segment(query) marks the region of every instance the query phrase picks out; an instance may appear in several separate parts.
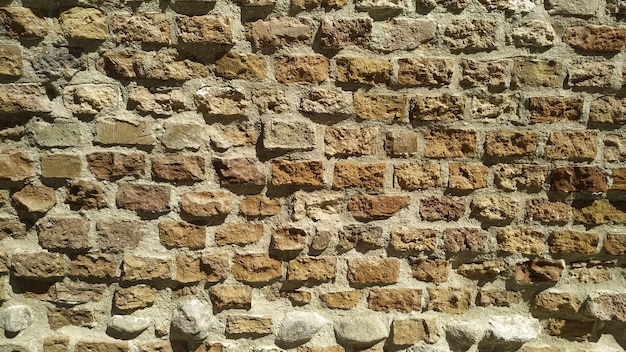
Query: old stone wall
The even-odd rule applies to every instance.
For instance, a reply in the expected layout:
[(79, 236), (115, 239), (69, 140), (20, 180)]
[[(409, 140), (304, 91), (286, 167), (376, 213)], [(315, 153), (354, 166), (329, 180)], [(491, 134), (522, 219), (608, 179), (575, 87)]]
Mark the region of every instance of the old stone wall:
[(509, 351), (542, 352), (624, 351), (626, 344), (626, 113), (624, 53), (626, 42), (626, 0), (251, 0), (0, 0), (0, 352), (162, 352), (275, 351), (315, 352), (388, 351)]

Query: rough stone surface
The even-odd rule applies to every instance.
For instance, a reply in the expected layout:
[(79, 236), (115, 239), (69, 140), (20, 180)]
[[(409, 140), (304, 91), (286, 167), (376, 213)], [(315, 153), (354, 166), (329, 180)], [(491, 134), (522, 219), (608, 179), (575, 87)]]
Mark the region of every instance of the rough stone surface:
[(172, 315), (172, 327), (174, 328), (187, 337), (197, 340), (202, 340), (207, 337), (214, 323), (214, 319), (208, 306), (199, 300), (193, 298), (192, 300), (186, 301), (177, 306)]
[(16, 333), (24, 330), (30, 326), (34, 321), (34, 314), (31, 309), (27, 306), (23, 305), (15, 305), (11, 306), (7, 306), (0, 310), (0, 326), (6, 331), (12, 333)]
[(288, 313), (283, 320), (277, 334), (277, 340), (286, 344), (300, 344), (309, 340), (327, 323), (326, 319), (317, 313), (297, 312), (298, 311)]
[(358, 318), (352, 316), (342, 317), (337, 319), (334, 324), (334, 328), (335, 334), (338, 340), (343, 341), (351, 345), (366, 347), (374, 345), (377, 342), (387, 337), (389, 333), (388, 323), (379, 316), (370, 314), (365, 316), (357, 316)]

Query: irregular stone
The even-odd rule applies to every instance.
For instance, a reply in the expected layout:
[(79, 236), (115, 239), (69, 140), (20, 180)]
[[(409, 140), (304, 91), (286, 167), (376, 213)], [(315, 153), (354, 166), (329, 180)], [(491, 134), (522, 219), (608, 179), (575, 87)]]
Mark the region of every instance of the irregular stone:
[(145, 156), (141, 153), (104, 152), (96, 152), (89, 154), (86, 157), (90, 171), (99, 179), (108, 179), (126, 176), (133, 176), (138, 177), (144, 175), (145, 171)]
[(313, 125), (305, 121), (291, 119), (287, 120), (272, 119), (264, 124), (263, 133), (263, 145), (265, 149), (272, 150), (310, 150), (314, 148), (315, 144), (315, 129)]
[(492, 158), (516, 157), (531, 156), (536, 153), (538, 141), (538, 136), (537, 132), (508, 130), (495, 131), (487, 132), (484, 145), (485, 147), (485, 156)]
[(488, 319), (488, 328), (486, 338), (492, 340), (507, 342), (520, 343), (531, 341), (537, 338), (541, 330), (541, 328), (538, 320), (534, 318), (517, 315), (509, 316), (493, 316)]
[(492, 95), (485, 98), (473, 97), (471, 101), (471, 113), (474, 119), (481, 120), (503, 122), (521, 123), (522, 119), (519, 112), (519, 97), (512, 94), (504, 94), (500, 95)]
[(591, 16), (595, 15), (596, 11), (598, 7), (598, 0), (593, 0), (589, 1), (583, 0), (548, 0), (545, 4), (550, 14), (551, 13), (565, 15), (570, 15)]
[(548, 243), (550, 247), (550, 252), (554, 254), (574, 254), (591, 255), (597, 252), (597, 248), (599, 241), (599, 235), (595, 233), (587, 233), (572, 231), (554, 231), (550, 237)]
[(220, 191), (203, 191), (201, 192), (191, 192), (183, 193), (180, 200), (180, 204), (181, 208), (185, 213), (195, 217), (199, 217), (204, 218), (209, 217), (222, 216), (228, 214), (232, 208), (232, 201), (230, 192)]
[(94, 138), (94, 142), (106, 145), (140, 145), (151, 146), (156, 144), (156, 139), (153, 132), (153, 124), (149, 121), (137, 118), (117, 116), (119, 117), (106, 117), (98, 120), (96, 124), (96, 133)]
[(125, 254), (123, 258), (122, 269), (122, 279), (130, 281), (145, 280), (166, 280), (172, 278), (171, 262), (167, 258), (151, 257), (145, 257), (129, 254)]
[(431, 20), (394, 17), (391, 21), (385, 22), (374, 22), (371, 42), (370, 44), (374, 49), (389, 52), (397, 50), (405, 50), (409, 51), (417, 48), (421, 45), (428, 43), (436, 36), (436, 22)]
[(322, 186), (324, 183), (324, 169), (322, 161), (298, 161), (278, 160), (273, 162), (272, 163), (272, 184), (276, 186), (286, 185), (295, 186)]
[(329, 61), (327, 57), (320, 55), (292, 55), (288, 56), (279, 56), (274, 59), (275, 69), (275, 76), (277, 81), (288, 84), (291, 83), (316, 82), (322, 82), (328, 79), (329, 75)]
[(591, 52), (604, 53), (616, 53), (622, 51), (626, 43), (626, 28), (595, 25), (587, 25), (585, 26), (576, 26), (566, 28), (562, 36), (563, 42), (578, 50)]
[(247, 196), (242, 199), (239, 205), (240, 212), (245, 216), (252, 217), (263, 217), (276, 215), (281, 212), (281, 203), (279, 199), (274, 198), (270, 198), (264, 195), (250, 195), (252, 196)]
[(80, 340), (76, 342), (74, 349), (75, 352), (129, 352), (130, 348), (127, 341), (114, 341), (108, 340), (100, 341)]
[(29, 184), (13, 194), (12, 199), (15, 204), (18, 208), (29, 212), (40, 213), (45, 213), (51, 209), (56, 204), (57, 200), (55, 191), (53, 188), (42, 185)]
[(57, 120), (51, 124), (45, 122), (37, 121), (32, 127), (32, 133), (38, 145), (42, 147), (69, 147), (80, 146), (85, 143), (85, 137), (83, 132), (81, 131), (82, 127), (81, 123), (59, 120)]
[(457, 269), (458, 274), (473, 280), (490, 280), (494, 279), (507, 270), (509, 268), (505, 262), (498, 260), (487, 260), (487, 261), (468, 263), (461, 264)]
[(192, 16), (177, 15), (176, 20), (179, 31), (179, 39), (182, 43), (205, 44), (231, 45), (233, 41), (233, 18), (228, 16), (216, 16), (212, 15)]
[(70, 337), (63, 335), (52, 335), (54, 336), (49, 336), (44, 339), (43, 346), (43, 352), (65, 352), (70, 350)]
[(404, 0), (357, 0), (356, 4), (355, 4), (358, 9), (374, 10), (403, 9), (407, 9), (411, 7), (411, 2)]
[(548, 175), (549, 167), (544, 165), (522, 164), (499, 164), (494, 172), (494, 183), (497, 187), (506, 191), (524, 191), (536, 193), (541, 191), (543, 188)]
[(593, 131), (555, 131), (550, 134), (550, 138), (546, 145), (546, 157), (553, 159), (595, 159), (597, 152), (597, 134)]
[(13, 181), (20, 181), (34, 175), (35, 171), (35, 165), (30, 155), (22, 151), (13, 149), (5, 149), (0, 152), (0, 179), (7, 179)]
[(504, 88), (509, 86), (512, 66), (512, 60), (482, 61), (478, 61), (466, 59), (461, 60), (462, 75), (460, 83), (465, 87), (475, 87), (484, 86), (496, 88)]
[(120, 251), (128, 249), (133, 249), (137, 247), (143, 236), (143, 223), (137, 220), (112, 217), (98, 220), (96, 223), (97, 241), (100, 249), (104, 251)]
[(181, 220), (179, 221), (173, 220), (171, 221), (161, 221), (158, 226), (159, 230), (159, 238), (161, 243), (168, 248), (177, 248), (186, 247), (193, 250), (196, 249), (201, 249), (205, 247), (206, 237), (206, 226), (195, 225)]
[(580, 342), (589, 340), (593, 333), (595, 322), (593, 321), (583, 321), (564, 319), (549, 319), (546, 329), (549, 335), (563, 338)]
[(565, 314), (570, 313), (577, 313), (584, 302), (576, 295), (571, 293), (554, 291), (542, 291), (534, 296), (532, 309), (540, 311)]
[(270, 247), (270, 249), (279, 252), (298, 252), (305, 248), (307, 239), (307, 234), (305, 230), (288, 225), (281, 225), (272, 232)]
[(151, 322), (150, 318), (121, 315), (113, 315), (110, 319), (107, 327), (112, 329), (123, 335), (129, 336), (128, 335), (132, 336), (137, 335), (145, 330), (150, 326)]
[(514, 61), (512, 73), (512, 85), (519, 88), (528, 87), (543, 87), (562, 88), (566, 73), (565, 68), (562, 62), (553, 60), (533, 59), (519, 59)]
[(117, 270), (119, 266), (119, 260), (114, 255), (95, 252), (96, 253), (90, 253), (78, 255), (70, 262), (70, 271), (71, 275), (79, 278), (90, 279), (105, 279), (117, 277)]
[(498, 28), (498, 24), (495, 20), (474, 18), (472, 19), (457, 19), (447, 26), (444, 33), (444, 42), (449, 46), (451, 50), (490, 50), (495, 49), (498, 42), (498, 38), (497, 34)]
[(293, 204), (293, 216), (294, 220), (300, 220), (306, 217), (315, 220), (319, 220), (326, 219), (330, 216), (340, 213), (344, 202), (344, 195), (340, 193), (329, 193), (327, 194), (311, 193), (299, 191), (295, 193)]
[(413, 121), (454, 121), (464, 119), (464, 114), (465, 106), (467, 101), (466, 97), (460, 96), (443, 95), (438, 97), (420, 96), (416, 96), (411, 99), (409, 119)]
[(134, 310), (148, 307), (152, 305), (156, 299), (157, 290), (154, 288), (143, 284), (127, 287), (120, 287), (116, 288), (113, 301), (116, 308), (123, 311), (132, 311)]
[[(23, 238), (27, 234), (27, 229), (26, 225), (19, 221), (19, 219), (15, 218), (4, 217), (0, 217), (0, 240), (5, 238), (10, 237), (17, 239)], [(1, 268), (0, 272), (2, 272)]]
[(443, 235), (443, 243), (445, 251), (456, 253), (464, 251), (480, 252), (487, 248), (487, 235), (485, 231), (475, 228), (452, 228), (448, 229), (445, 229)]
[(52, 111), (54, 104), (50, 99), (44, 86), (40, 84), (32, 83), (12, 83), (8, 84), (0, 84), (0, 112), (11, 113), (20, 113), (24, 112), (39, 113), (48, 113)]
[(497, 229), (496, 236), (500, 250), (510, 253), (520, 253), (528, 255), (539, 255), (544, 252), (545, 234), (541, 231), (528, 228), (504, 228), (500, 229)]
[[(209, 68), (202, 63), (193, 60), (181, 53), (170, 49), (162, 49), (156, 53), (152, 62), (151, 69), (147, 74), (140, 71), (138, 76), (147, 76), (147, 78), (159, 80), (172, 80), (183, 81), (198, 78), (208, 77), (210, 74)], [(139, 54), (133, 57), (133, 60), (146, 60)], [(214, 87), (218, 89), (219, 87)]]
[(375, 128), (365, 128), (361, 129), (353, 128), (327, 127), (325, 130), (324, 142), (325, 146), (325, 154), (328, 156), (352, 156), (375, 155), (377, 150), (377, 142), (378, 130)]
[(6, 306), (0, 309), (0, 327), (7, 332), (13, 333), (17, 333), (22, 331), (26, 329), (34, 323), (35, 319), (34, 314), (30, 307), (23, 305), (14, 305), (10, 306)]
[(440, 340), (439, 329), (436, 320), (432, 319), (403, 319), (395, 318), (392, 324), (391, 331), (391, 343), (397, 346), (405, 346), (414, 345), (421, 341), (423, 341), (429, 344), (434, 344)]
[(398, 76), (397, 81), (399, 85), (416, 86), (428, 86), (437, 87), (447, 85), (451, 83), (454, 63), (452, 59), (444, 58), (398, 58)]
[(215, 241), (219, 246), (232, 245), (244, 246), (246, 245), (255, 243), (259, 241), (263, 235), (263, 230), (264, 228), (262, 224), (253, 224), (238, 223), (234, 224), (226, 224), (218, 227), (215, 232)]
[(246, 37), (256, 48), (279, 47), (290, 45), (311, 45), (312, 33), (310, 24), (307, 20), (303, 19), (283, 17), (271, 18), (267, 20), (259, 20), (246, 25)]
[(162, 44), (170, 44), (170, 26), (165, 13), (156, 13), (144, 12), (133, 14), (115, 14), (111, 20), (113, 33), (118, 44), (127, 42), (138, 41), (145, 43)]
[(382, 59), (355, 57), (343, 57), (336, 58), (337, 76), (336, 80), (340, 83), (347, 83), (367, 85), (385, 85), (391, 83), (392, 69), (392, 65), (390, 61)]
[(170, 199), (171, 187), (160, 185), (123, 183), (118, 186), (117, 200), (116, 201), (118, 207), (141, 212), (156, 213), (166, 212), (170, 210)]
[(215, 62), (216, 66), (216, 74), (227, 79), (264, 79), (266, 76), (266, 66), (263, 57), (253, 54), (244, 54), (230, 51)]
[(285, 96), (284, 90), (276, 88), (262, 88), (260, 89), (256, 89), (252, 91), (252, 100), (254, 104), (258, 107), (260, 113), (274, 112), (279, 113), (285, 112), (289, 109), (289, 105)]
[(0, 9), (0, 18), (6, 30), (7, 35), (14, 37), (19, 37), (31, 39), (41, 39), (47, 36), (48, 32), (48, 25), (46, 20), (35, 10), (25, 7), (4, 7)]
[[(195, 283), (207, 279), (207, 272), (211, 271), (204, 265), (202, 256), (194, 252), (178, 253), (175, 258), (176, 264), (176, 281), (183, 283)], [(177, 293), (183, 296), (195, 293), (193, 288), (188, 287), (182, 289)], [(228, 261), (228, 257), (226, 257), (222, 260)], [(187, 290), (193, 290), (189, 293)]]
[(391, 217), (409, 205), (409, 196), (397, 195), (378, 195), (356, 194), (350, 200), (347, 207), (349, 212), (357, 219), (368, 219), (372, 220), (379, 219), (386, 219)]
[(42, 251), (36, 252), (29, 252), (13, 253), (11, 264), (15, 276), (30, 279), (35, 279), (42, 280), (58, 278), (64, 277), (67, 271), (65, 258), (62, 254), (56, 253), (50, 253)]
[(256, 316), (250, 315), (246, 316), (242, 315), (228, 315), (226, 322), (226, 329), (225, 334), (237, 336), (243, 335), (260, 336), (267, 335), (272, 333), (272, 319), (268, 316)]
[(446, 333), (454, 343), (467, 348), (478, 343), (482, 340), (486, 333), (487, 328), (484, 323), (478, 323), (474, 321), (456, 320), (446, 325)]
[(436, 246), (437, 230), (430, 229), (408, 228), (410, 229), (399, 228), (392, 230), (390, 241), (390, 247), (397, 251), (404, 252), (420, 252), (425, 251), (430, 252), (434, 251)]
[(573, 87), (588, 88), (610, 88), (615, 84), (614, 73), (616, 67), (612, 62), (602, 59), (597, 59), (595, 60), (577, 60), (569, 63), (568, 68), (569, 85)]
[(517, 46), (536, 48), (543, 48), (553, 46), (556, 38), (555, 30), (549, 22), (538, 20), (531, 20), (516, 28), (512, 32), (509, 37), (509, 42), (510, 42)]
[(67, 326), (73, 326), (93, 328), (95, 324), (95, 315), (92, 310), (71, 308), (53, 308), (48, 310), (47, 315), (49, 325), (53, 329), (58, 329)]
[[(140, 86), (130, 88), (128, 99), (128, 108), (136, 110), (142, 114), (147, 114), (149, 113), (160, 116), (170, 116), (175, 112), (179, 112), (185, 110), (185, 104), (186, 100), (183, 92), (179, 89), (164, 89), (150, 90), (147, 88)], [(171, 121), (168, 125), (172, 125)]]
[(203, 87), (194, 93), (194, 102), (198, 110), (203, 113), (212, 116), (234, 116), (245, 115), (247, 105), (244, 93), (239, 89), (227, 87)]
[(370, 41), (373, 21), (369, 18), (359, 18), (343, 19), (323, 19), (321, 23), (319, 40), (321, 48), (330, 49), (339, 49), (353, 45), (358, 46), (366, 46)]
[(437, 259), (415, 258), (417, 259), (410, 260), (412, 276), (420, 281), (429, 282), (433, 282), (439, 284), (447, 281), (449, 277), (451, 267), (450, 262), (444, 259)]
[(394, 168), (394, 186), (406, 190), (414, 190), (438, 187), (441, 185), (441, 173), (439, 163), (406, 163), (404, 164), (396, 165)]
[(559, 260), (536, 259), (534, 260), (525, 262), (516, 265), (515, 270), (515, 278), (518, 283), (524, 285), (539, 283), (554, 283), (558, 282), (565, 267), (563, 261)]
[(395, 310), (396, 311), (406, 312), (421, 311), (422, 299), (422, 289), (398, 288), (385, 289), (381, 288), (372, 288), (370, 291), (368, 300), (370, 309), (376, 311), (390, 312)]
[(177, 306), (172, 315), (172, 327), (186, 337), (192, 340), (202, 340), (207, 337), (214, 322), (210, 308), (198, 299), (193, 299), (181, 303)]
[(286, 345), (300, 345), (310, 340), (327, 322), (325, 318), (319, 314), (312, 312), (304, 312), (294, 311), (286, 314), (286, 315), (281, 324), (277, 334), (277, 340)]
[(514, 292), (503, 290), (495, 290), (481, 289), (478, 294), (477, 300), (477, 304), (483, 306), (509, 307), (513, 304), (521, 303), (522, 299), (522, 295), (521, 292)]
[(33, 58), (31, 62), (36, 73), (56, 77), (71, 77), (79, 71), (86, 68), (83, 59), (82, 53), (80, 51), (63, 47), (46, 46), (35, 56)]
[(552, 181), (551, 190), (558, 192), (570, 192), (574, 191), (599, 192), (607, 192), (607, 175), (601, 170), (595, 167), (581, 166), (579, 167), (563, 167), (554, 169), (552, 173)]
[(465, 288), (438, 288), (433, 287), (428, 288), (429, 300), (429, 309), (449, 314), (460, 314), (466, 312), (471, 307), (471, 293), (469, 289)]
[(482, 222), (498, 225), (506, 224), (511, 222), (518, 216), (519, 210), (519, 203), (515, 198), (508, 196), (485, 196), (487, 197), (474, 198), (471, 203), (471, 216)]
[(603, 199), (604, 200), (595, 200), (591, 202), (587, 201), (575, 201), (573, 204), (573, 210), (574, 220), (578, 223), (582, 223), (588, 225), (598, 225), (610, 223), (619, 224), (626, 222), (626, 209), (624, 203), (620, 202)]
[(271, 258), (266, 254), (257, 253), (259, 254), (250, 254), (236, 255), (233, 259), (233, 265), (232, 270), (234, 278), (239, 281), (246, 283), (264, 283), (272, 281), (282, 277), (282, 273), (281, 262)]
[(405, 131), (401, 130), (395, 130), (387, 132), (385, 142), (385, 149), (390, 156), (410, 156), (416, 154), (418, 151), (418, 133), (409, 130)]
[(37, 223), (37, 231), (40, 243), (43, 248), (50, 249), (62, 249), (76, 251), (85, 250), (91, 248), (89, 235), (90, 227), (90, 222), (84, 218), (76, 217), (46, 217)]
[(105, 84), (83, 84), (65, 88), (63, 94), (63, 99), (65, 107), (75, 114), (84, 115), (94, 115), (104, 111), (113, 111), (119, 106), (120, 98), (119, 88), (117, 86)]
[(44, 178), (55, 178), (59, 179), (64, 178), (76, 178), (81, 176), (82, 172), (82, 160), (80, 156), (75, 154), (43, 154), (40, 159), (41, 163), (41, 176)]
[(577, 97), (556, 97), (530, 97), (528, 101), (528, 109), (531, 122), (535, 123), (565, 121), (577, 121), (582, 117), (583, 109), (584, 99)]
[(206, 254), (201, 255), (201, 270), (205, 272), (207, 282), (214, 283), (223, 281), (230, 275), (230, 270), (229, 255), (225, 253), (221, 253)]
[(75, 7), (61, 13), (59, 17), (59, 22), (64, 35), (69, 38), (73, 39), (88, 40), (106, 40), (108, 36), (108, 30), (107, 19), (104, 13), (97, 9), (93, 8)]
[(383, 320), (382, 316), (370, 314), (363, 314), (355, 316), (354, 315), (337, 318), (334, 324), (334, 329), (337, 340), (348, 345), (363, 347), (368, 347), (388, 337), (389, 332), (387, 323)]
[(361, 292), (358, 290), (352, 290), (350, 291), (331, 292), (320, 294), (320, 299), (327, 307), (335, 309), (345, 309), (345, 310), (354, 308), (357, 305), (361, 298)]
[(474, 190), (488, 187), (487, 186), (487, 179), (489, 168), (481, 164), (465, 163), (454, 163), (450, 162), (449, 166), (448, 187), (452, 189), (465, 190)]
[(211, 301), (214, 307), (216, 307), (221, 310), (228, 309), (250, 309), (252, 302), (252, 288), (248, 286), (236, 286), (221, 285), (217, 286), (212, 286), (209, 291), (211, 297)]
[(108, 207), (107, 196), (103, 188), (98, 183), (82, 180), (77, 180), (70, 184), (66, 201), (72, 209), (88, 210), (89, 209), (99, 209)]
[(0, 45), (0, 59), (2, 60), (0, 64), (0, 76), (7, 76), (18, 77), (23, 74), (23, 66), (22, 55), (20, 47), (16, 45)]
[(467, 157), (472, 157), (476, 156), (477, 144), (476, 130), (449, 130), (430, 130), (426, 131), (424, 137), (426, 145), (425, 152), (425, 156), (432, 158), (442, 158), (466, 156)]
[(203, 180), (205, 177), (205, 161), (203, 156), (191, 154), (172, 154), (170, 155), (162, 155), (152, 160), (152, 174), (154, 179), (158, 180), (188, 182), (195, 182)]
[(60, 304), (73, 305), (83, 304), (89, 302), (99, 302), (103, 297), (104, 292), (106, 288), (106, 284), (94, 284), (77, 281), (62, 281), (54, 284), (48, 292), (49, 296), (49, 300)]
[(314, 258), (306, 257), (299, 257), (288, 262), (287, 277), (287, 281), (306, 282), (306, 284), (326, 282), (334, 280), (336, 276), (335, 272), (336, 262), (337, 261), (335, 257), (318, 257)]
[(348, 270), (347, 277), (349, 282), (354, 285), (389, 285), (397, 282), (399, 277), (399, 260), (396, 258), (350, 258), (348, 261)]
[(383, 248), (384, 246), (383, 230), (380, 226), (357, 224), (351, 224), (349, 225), (344, 225), (342, 229), (339, 232), (338, 244), (337, 245), (341, 250), (346, 251), (357, 247), (364, 248)]

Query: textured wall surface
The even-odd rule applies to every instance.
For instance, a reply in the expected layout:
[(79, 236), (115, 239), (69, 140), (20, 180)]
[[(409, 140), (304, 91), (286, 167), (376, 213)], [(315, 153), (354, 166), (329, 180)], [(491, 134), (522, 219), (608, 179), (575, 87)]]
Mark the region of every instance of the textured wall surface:
[(626, 341), (626, 101), (623, 97), (626, 0), (611, 0), (151, 0), (0, 0), (0, 352), (140, 352), (295, 351), (300, 352), (401, 351), (624, 351)]

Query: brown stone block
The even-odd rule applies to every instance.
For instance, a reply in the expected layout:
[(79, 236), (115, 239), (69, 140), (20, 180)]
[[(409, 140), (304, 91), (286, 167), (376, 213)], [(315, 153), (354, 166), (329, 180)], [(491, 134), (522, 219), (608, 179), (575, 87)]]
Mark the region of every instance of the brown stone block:
[(365, 285), (369, 286), (374, 285), (387, 285), (395, 283), (398, 281), (400, 268), (400, 261), (396, 258), (377, 258), (369, 257), (367, 258), (352, 258), (348, 259), (348, 270), (347, 277), (349, 282), (353, 285)]
[(410, 200), (409, 196), (399, 195), (377, 195), (357, 194), (352, 197), (348, 204), (348, 210), (356, 219), (384, 219), (392, 217), (398, 212), (408, 206)]
[(412, 312), (421, 311), (422, 305), (422, 289), (398, 288), (387, 289), (381, 288), (371, 288), (368, 299), (370, 309), (376, 311), (390, 312), (391, 311)]

